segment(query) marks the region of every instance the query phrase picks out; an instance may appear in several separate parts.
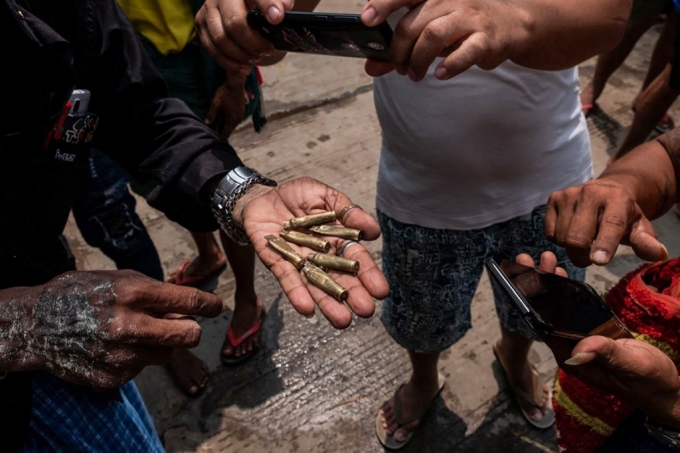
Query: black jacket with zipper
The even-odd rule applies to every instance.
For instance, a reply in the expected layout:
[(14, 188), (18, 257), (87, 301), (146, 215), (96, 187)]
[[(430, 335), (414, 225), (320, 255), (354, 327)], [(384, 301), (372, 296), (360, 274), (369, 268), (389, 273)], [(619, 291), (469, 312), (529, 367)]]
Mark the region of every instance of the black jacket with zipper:
[[(39, 285), (74, 266), (61, 238), (89, 151), (87, 144), (70, 150), (77, 157), (71, 161), (56, 159), (54, 149), (45, 147), (45, 140), (74, 88), (90, 90), (91, 98), (88, 110), (100, 116), (92, 145), (108, 154), (140, 181), (152, 181), (157, 185), (148, 198), (149, 203), (166, 214), (168, 218), (193, 231), (213, 231), (218, 227), (200, 190), (208, 180), (242, 164), (233, 149), (221, 140), (180, 100), (168, 98), (164, 81), (143, 49), (133, 28), (114, 0), (4, 0), (0, 7), (0, 26), (2, 30), (4, 104), (0, 131), (0, 288)], [(14, 449), (22, 443), (30, 407), (30, 373), (10, 373), (0, 383), (0, 449)]]

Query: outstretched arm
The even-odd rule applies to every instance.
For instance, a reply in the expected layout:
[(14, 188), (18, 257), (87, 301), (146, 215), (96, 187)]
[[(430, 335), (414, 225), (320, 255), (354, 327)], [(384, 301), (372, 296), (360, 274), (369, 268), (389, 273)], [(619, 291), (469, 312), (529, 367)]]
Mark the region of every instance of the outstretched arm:
[(610, 261), (620, 243), (631, 245), (636, 254), (643, 259), (653, 261), (667, 259), (668, 253), (664, 246), (658, 241), (656, 233), (650, 221), (666, 213), (680, 198), (680, 127), (652, 141), (644, 144), (612, 163), (598, 178), (581, 186), (573, 187), (553, 193), (548, 202), (545, 226), (546, 234), (552, 241), (565, 248), (574, 263), (583, 267), (590, 264), (605, 265)]
[(391, 63), (368, 62), (367, 72), (375, 77), (396, 68), (400, 74), (408, 74), (414, 80), (421, 80), (436, 57), (446, 57), (438, 66), (435, 75), (441, 79), (448, 79), (476, 65), (484, 69), (493, 69), (504, 61), (511, 60), (520, 65), (535, 69), (546, 70), (566, 69), (615, 46), (621, 38), (631, 9), (631, 0), (604, 0), (595, 2), (588, 0), (563, 1), (559, 0), (426, 0), (370, 0), (364, 8), (362, 18), (367, 25), (374, 26), (383, 21), (392, 13), (404, 7), (411, 9), (396, 26), (391, 48)]
[(274, 64), (284, 58), (285, 53), (275, 49), (273, 45), (247, 24), (247, 10), (252, 9), (258, 9), (264, 13), (271, 24), (279, 24), (283, 19), (285, 11), (313, 11), (318, 4), (320, 0), (249, 0), (207, 0), (196, 16), (196, 28), (202, 44), (209, 54), (228, 74), (238, 72), (248, 74), (250, 70), (250, 64), (257, 64), (261, 66)]

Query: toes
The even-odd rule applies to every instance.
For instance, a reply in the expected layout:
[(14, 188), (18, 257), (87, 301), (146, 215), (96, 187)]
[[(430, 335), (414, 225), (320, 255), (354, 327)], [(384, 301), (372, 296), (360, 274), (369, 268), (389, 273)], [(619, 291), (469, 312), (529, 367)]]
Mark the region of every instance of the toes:
[(379, 413), (381, 421), (383, 428), (387, 429), (388, 426), (385, 414), (386, 413), (382, 410), (380, 410)]
[(387, 422), (390, 423), (394, 421), (394, 415), (391, 409), (392, 408), (387, 408), (383, 410), (384, 417)]
[(404, 442), (408, 436), (408, 432), (402, 428), (395, 431), (393, 435), (394, 439), (398, 442)]
[(529, 418), (535, 422), (540, 422), (543, 418), (544, 414), (541, 409), (535, 408), (534, 408), (527, 412), (529, 413), (528, 414)]
[(395, 430), (393, 436), (398, 442), (402, 442), (406, 441), (409, 435), (418, 425), (420, 421), (414, 421)]

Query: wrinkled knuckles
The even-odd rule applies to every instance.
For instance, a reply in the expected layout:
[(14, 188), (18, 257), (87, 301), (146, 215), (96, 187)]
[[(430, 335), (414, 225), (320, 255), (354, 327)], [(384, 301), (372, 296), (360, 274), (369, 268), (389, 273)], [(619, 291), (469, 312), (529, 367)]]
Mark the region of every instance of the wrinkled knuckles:
[(555, 192), (551, 193), (548, 199), (548, 205), (555, 207), (559, 205), (559, 201), (562, 199), (562, 192), (564, 191), (557, 191), (559, 192)]
[(405, 36), (408, 40), (412, 41), (416, 40), (419, 36), (422, 31), (414, 27), (414, 21), (407, 21), (401, 20), (397, 25), (394, 30), (394, 34), (398, 36)]
[(612, 214), (604, 217), (601, 222), (604, 225), (615, 227), (617, 229), (622, 230), (626, 230), (629, 225), (629, 219), (616, 215)]
[(185, 297), (183, 297), (183, 303), (186, 308), (190, 313), (194, 313), (199, 311), (204, 308), (202, 301), (203, 299), (200, 297), (199, 290), (194, 288), (186, 288), (187, 290)]
[(427, 42), (439, 44), (442, 48), (447, 46), (442, 40), (448, 35), (446, 24), (441, 20), (436, 20), (429, 23), (425, 28), (422, 33), (422, 38), (426, 40)]
[(563, 246), (568, 248), (584, 250), (589, 250), (592, 244), (593, 239), (584, 235), (571, 232), (563, 241)]
[(185, 347), (190, 348), (196, 347), (199, 343), (202, 335), (202, 330), (200, 326), (196, 323), (194, 327), (188, 329), (184, 335), (182, 343)]
[(248, 26), (246, 21), (242, 18), (234, 16), (230, 16), (225, 20), (223, 22), (223, 28), (232, 36), (241, 36), (248, 31)]

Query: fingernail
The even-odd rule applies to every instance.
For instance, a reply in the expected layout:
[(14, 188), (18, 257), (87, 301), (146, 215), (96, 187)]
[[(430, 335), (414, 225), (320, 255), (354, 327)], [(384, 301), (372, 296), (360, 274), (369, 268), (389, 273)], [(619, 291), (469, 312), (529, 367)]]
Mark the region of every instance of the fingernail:
[(592, 256), (592, 260), (595, 264), (600, 265), (605, 265), (609, 262), (610, 258), (608, 253), (602, 250), (598, 250), (594, 252)]
[(361, 17), (363, 22), (366, 24), (372, 24), (372, 23), (375, 19), (377, 15), (376, 10), (372, 7), (369, 8), (363, 12)]
[(444, 79), (447, 78), (448, 74), (448, 72), (446, 68), (442, 66), (436, 68), (435, 73), (434, 73), (436, 78), (440, 79)]
[(408, 75), (411, 80), (414, 81), (418, 81), (417, 75), (413, 69), (409, 69), (408, 71)]
[(272, 6), (268, 9), (267, 14), (270, 21), (274, 21), (278, 19), (281, 13), (280, 9), (276, 6)]
[(567, 365), (574, 366), (578, 366), (592, 361), (596, 356), (596, 354), (591, 352), (585, 352), (583, 353), (578, 353), (573, 356), (564, 362)]
[(660, 245), (662, 249), (662, 256), (661, 261), (665, 261), (669, 259), (669, 253), (665, 245), (660, 243)]
[(249, 66), (245, 67), (243, 67), (238, 71), (242, 74), (247, 76), (248, 75), (251, 73), (251, 67)]
[(318, 323), (318, 319), (315, 312), (311, 315), (305, 315), (305, 316), (307, 320), (310, 324), (316, 324)]

